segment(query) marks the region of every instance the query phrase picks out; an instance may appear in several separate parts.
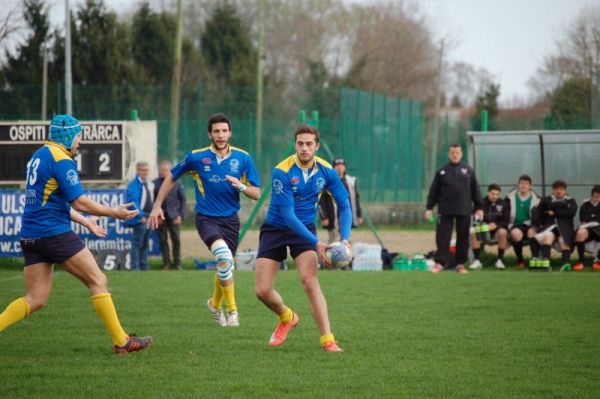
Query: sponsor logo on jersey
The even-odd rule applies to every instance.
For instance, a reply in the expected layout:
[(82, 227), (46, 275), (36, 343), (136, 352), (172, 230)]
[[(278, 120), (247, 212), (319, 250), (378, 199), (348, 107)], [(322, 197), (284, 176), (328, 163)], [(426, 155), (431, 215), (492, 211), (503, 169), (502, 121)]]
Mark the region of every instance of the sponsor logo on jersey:
[(298, 184), (300, 181), (299, 177), (295, 176), (291, 178), (291, 184), (294, 185)]
[(276, 194), (282, 194), (284, 190), (282, 181), (278, 179), (273, 179), (273, 183), (272, 184), (273, 188), (273, 192)]
[(206, 157), (202, 159), (202, 164), (207, 165), (209, 165), (211, 162), (211, 158), (207, 157)]
[(318, 192), (322, 191), (325, 185), (325, 179), (321, 177), (319, 177), (316, 181), (315, 185)]
[(235, 159), (232, 159), (229, 164), (231, 173), (234, 174), (238, 174), (239, 170), (239, 160)]
[(70, 169), (67, 173), (66, 175), (67, 179), (71, 185), (77, 185), (79, 181), (79, 177), (77, 173), (74, 169)]

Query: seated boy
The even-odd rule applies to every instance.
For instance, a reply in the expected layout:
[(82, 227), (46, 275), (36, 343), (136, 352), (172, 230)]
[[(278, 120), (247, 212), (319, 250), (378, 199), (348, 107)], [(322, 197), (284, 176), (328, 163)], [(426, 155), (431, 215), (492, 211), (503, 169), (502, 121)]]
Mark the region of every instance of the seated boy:
[(565, 182), (561, 180), (557, 180), (552, 184), (553, 194), (542, 199), (539, 204), (532, 213), (532, 221), (536, 228), (537, 233), (534, 238), (542, 245), (542, 260), (550, 260), (551, 246), (557, 241), (562, 254), (561, 263), (563, 268), (570, 266), (569, 260), (575, 233), (574, 224), (574, 217), (577, 211), (577, 205), (574, 199), (567, 195), (567, 186)]
[[(492, 240), (497, 238), (498, 244), (498, 256), (495, 265), (496, 269), (506, 269), (503, 260), (503, 256), (508, 244), (508, 226), (510, 218), (510, 207), (509, 202), (500, 198), (501, 190), (500, 186), (496, 184), (490, 184), (488, 187), (488, 192), (486, 197), (483, 202), (483, 207), (484, 217), (482, 222), (488, 224)], [(474, 255), (474, 260), (469, 267), (473, 270), (482, 268), (482, 264), (480, 260), (481, 246), (486, 242), (479, 242), (474, 232), (471, 232), (470, 240)]]
[[(508, 193), (506, 200), (510, 208), (510, 221), (509, 225), (510, 239), (517, 258), (517, 266), (523, 269), (525, 265), (523, 255), (523, 243), (527, 237), (528, 240), (535, 235), (535, 229), (531, 227), (531, 211), (539, 202), (539, 198), (532, 190), (532, 181), (530, 176), (526, 175), (520, 175), (517, 188)], [(539, 253), (539, 246), (535, 240), (530, 240), (533, 257), (537, 257)]]
[[(591, 191), (591, 198), (584, 201), (580, 209), (579, 215), (581, 224), (577, 230), (575, 236), (575, 243), (578, 254), (578, 261), (572, 270), (579, 271), (584, 270), (584, 258), (586, 242), (596, 241), (600, 244), (600, 185), (595, 185)], [(598, 251), (593, 264), (593, 270), (600, 270), (600, 251)]]

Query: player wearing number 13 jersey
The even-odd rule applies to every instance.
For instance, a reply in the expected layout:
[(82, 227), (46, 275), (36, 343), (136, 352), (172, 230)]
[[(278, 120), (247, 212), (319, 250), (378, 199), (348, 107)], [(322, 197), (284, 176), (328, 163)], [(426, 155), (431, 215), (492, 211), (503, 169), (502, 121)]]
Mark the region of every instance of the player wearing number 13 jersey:
[(121, 326), (107, 286), (106, 276), (102, 273), (90, 251), (71, 229), (70, 219), (89, 228), (92, 233), (103, 237), (107, 232), (76, 211), (80, 211), (98, 216), (110, 216), (125, 220), (137, 216), (138, 210), (128, 210), (130, 203), (114, 208), (102, 205), (83, 195), (83, 190), (73, 158), (76, 154), (81, 140), (81, 126), (76, 119), (68, 115), (57, 115), (51, 122), (48, 140), (43, 147), (37, 150), (27, 164), (26, 177), (26, 202), (21, 233), (21, 245), (25, 259), (24, 278), (28, 291), (26, 296), (13, 300), (0, 315), (0, 332), (43, 307), (46, 303), (50, 293), (52, 282), (53, 263), (63, 264), (64, 269), (82, 281), (90, 290), (92, 304), (111, 335), (115, 352), (124, 353), (141, 350), (149, 346), (153, 337), (137, 337), (126, 333)]

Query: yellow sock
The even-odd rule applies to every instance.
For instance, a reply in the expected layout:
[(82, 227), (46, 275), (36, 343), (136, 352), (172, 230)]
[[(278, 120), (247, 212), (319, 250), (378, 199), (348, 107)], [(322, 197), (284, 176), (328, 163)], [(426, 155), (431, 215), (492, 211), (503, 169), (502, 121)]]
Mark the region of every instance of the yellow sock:
[(327, 333), (329, 334), (325, 334), (320, 337), (320, 345), (322, 346), (329, 342), (335, 342), (335, 339), (333, 334), (331, 333)]
[(118, 346), (122, 346), (127, 342), (128, 336), (127, 334), (123, 329), (119, 321), (110, 293), (103, 293), (92, 296), (91, 299), (95, 310), (103, 321), (112, 338), (113, 344)]
[(280, 322), (283, 323), (288, 323), (292, 321), (293, 317), (293, 312), (288, 306), (285, 311), (281, 314), (278, 317)]
[(227, 308), (228, 312), (237, 311), (237, 308), (235, 300), (235, 294), (234, 285), (232, 281), (232, 284), (228, 286), (221, 286), (221, 288), (223, 292), (223, 296), (224, 296), (227, 303)]
[(214, 284), (213, 295), (211, 299), (211, 303), (214, 309), (220, 309), (222, 305), (223, 293), (223, 291), (217, 274), (215, 272), (214, 279)]
[(24, 297), (20, 297), (8, 305), (2, 314), (0, 314), (0, 332), (7, 328), (9, 326), (27, 317), (31, 312), (30, 305)]

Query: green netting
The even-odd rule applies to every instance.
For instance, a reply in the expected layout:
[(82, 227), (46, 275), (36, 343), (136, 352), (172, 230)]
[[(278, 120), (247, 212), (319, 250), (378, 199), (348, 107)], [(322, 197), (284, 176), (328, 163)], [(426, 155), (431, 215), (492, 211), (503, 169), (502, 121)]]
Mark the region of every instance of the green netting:
[[(329, 160), (330, 156), (343, 156), (346, 160), (349, 174), (357, 176), (359, 189), (364, 202), (421, 202), (423, 189), (423, 104), (385, 95), (345, 88), (331, 96), (333, 103), (327, 105), (327, 111), (319, 114), (318, 125), (322, 140), (331, 153), (321, 150), (319, 155)], [(293, 139), (293, 133), (298, 124), (298, 110), (305, 108), (311, 116), (313, 109), (309, 100), (298, 106), (288, 103), (285, 95), (274, 90), (266, 90), (261, 144), (257, 142), (255, 88), (223, 89), (199, 86), (182, 87), (175, 159), (182, 158), (187, 151), (209, 145), (206, 124), (208, 117), (217, 112), (224, 112), (232, 119), (233, 131), (232, 144), (246, 150), (252, 154), (264, 182), (268, 181), (273, 167), (287, 155), (286, 150)], [(158, 160), (171, 158), (170, 86), (125, 86), (73, 86), (73, 112), (80, 120), (128, 120), (134, 108), (141, 120), (156, 120), (158, 125)], [(19, 86), (0, 90), (0, 120), (38, 120), (41, 116), (41, 86)], [(64, 88), (58, 83), (48, 88), (47, 116), (65, 112), (63, 93)]]

